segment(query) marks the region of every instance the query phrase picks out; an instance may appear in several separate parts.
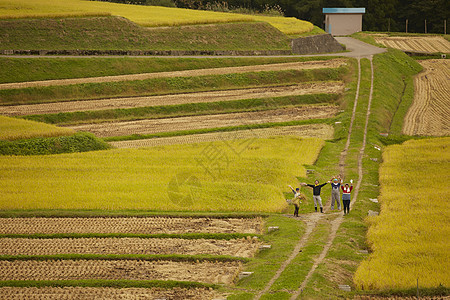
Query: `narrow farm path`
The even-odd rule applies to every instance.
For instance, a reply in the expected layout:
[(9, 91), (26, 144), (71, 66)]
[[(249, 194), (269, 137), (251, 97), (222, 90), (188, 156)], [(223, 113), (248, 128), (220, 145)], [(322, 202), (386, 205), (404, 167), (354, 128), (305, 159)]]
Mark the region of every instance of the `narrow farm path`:
[(156, 78), (185, 77), (215, 75), (268, 71), (293, 70), (332, 68), (337, 68), (347, 63), (345, 59), (335, 59), (326, 61), (320, 60), (316, 61), (300, 62), (284, 63), (260, 65), (233, 67), (215, 68), (177, 71), (134, 74), (84, 78), (64, 79), (26, 82), (12, 83), (6, 83), (0, 84), (0, 90), (7, 89), (14, 89), (34, 87), (56, 86), (80, 84), (110, 82), (141, 80)]
[[(314, 259), (313, 265), (297, 290), (291, 294), (291, 300), (298, 299), (302, 292), (306, 287), (317, 268), (324, 260), (337, 234), (337, 232), (344, 219), (341, 212), (336, 218), (325, 218), (326, 214), (312, 213), (307, 215), (302, 219), (306, 224), (306, 229), (305, 233), (299, 241), (289, 257), (280, 267), (274, 276), (267, 284), (261, 292), (256, 295), (255, 299), (260, 299), (264, 294), (268, 293), (272, 285), (281, 275), (286, 268), (301, 251), (301, 250), (310, 240), (311, 234), (319, 221), (323, 220), (330, 223), (331, 229), (326, 241), (324, 248), (318, 257)], [(371, 79), (370, 88), (369, 101), (366, 113), (366, 117), (362, 145), (359, 150), (358, 163), (358, 180), (353, 195), (352, 207), (357, 199), (363, 176), (363, 171), (362, 160), (366, 144), (369, 117), (373, 91), (373, 79), (374, 75), (373, 70), (372, 56), (370, 56)], [(340, 173), (343, 173), (346, 166), (346, 160), (352, 135), (353, 127), (356, 115), (356, 110), (358, 103), (359, 94), (361, 79), (361, 67), (360, 58), (358, 58), (358, 78), (353, 110), (345, 146), (340, 155), (339, 164)], [(325, 213), (329, 210), (325, 209)]]

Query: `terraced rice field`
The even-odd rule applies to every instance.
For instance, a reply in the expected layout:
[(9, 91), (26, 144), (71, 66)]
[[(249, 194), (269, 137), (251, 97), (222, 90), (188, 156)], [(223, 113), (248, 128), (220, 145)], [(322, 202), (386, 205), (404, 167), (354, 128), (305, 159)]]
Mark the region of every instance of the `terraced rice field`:
[(7, 238), (0, 238), (0, 255), (48, 255), (71, 254), (137, 254), (144, 255), (167, 254), (199, 255), (197, 254), (218, 255), (224, 255), (240, 257), (253, 257), (258, 250), (261, 243), (258, 239), (244, 239), (225, 240), (203, 239), (157, 238), (64, 238), (53, 239)]
[(215, 128), (277, 122), (298, 121), (312, 119), (323, 119), (333, 117), (340, 109), (336, 106), (306, 106), (302, 107), (298, 107), (256, 112), (235, 113), (200, 116), (170, 118), (151, 120), (145, 120), (121, 122), (68, 126), (77, 131), (85, 131), (93, 133), (100, 137), (104, 137), (121, 136), (133, 134), (149, 134), (165, 132), (169, 129), (171, 131), (192, 130), (196, 129)]
[(414, 101), (405, 117), (403, 129), (403, 133), (411, 135), (445, 136), (450, 134), (450, 62), (447, 60), (425, 60), (420, 62), (424, 69), (415, 79), (415, 94)]
[(284, 63), (235, 67), (213, 68), (165, 72), (146, 73), (112, 76), (68, 79), (37, 81), (14, 83), (6, 83), (0, 84), (0, 90), (5, 89), (13, 89), (34, 87), (53, 86), (68, 85), (88, 83), (113, 82), (139, 80), (158, 78), (188, 77), (193, 76), (217, 75), (226, 74), (268, 71), (291, 70), (321, 69), (322, 68), (337, 68), (347, 64), (345, 59), (331, 59), (333, 60)]
[(141, 260), (46, 260), (42, 261), (34, 260), (17, 260), (13, 261), (0, 261), (0, 280), (4, 281), (9, 280), (84, 280), (88, 279), (113, 280), (164, 280), (191, 281), (214, 284), (225, 284), (230, 285), (238, 275), (242, 267), (242, 262), (235, 261), (231, 262), (208, 262), (210, 261), (199, 262), (151, 261)]
[(376, 42), (384, 45), (384, 46), (402, 50), (403, 51), (421, 52), (430, 53), (442, 52), (443, 53), (450, 53), (450, 42), (442, 37), (438, 36), (426, 36), (420, 37), (410, 36), (406, 37), (388, 36), (382, 36), (378, 35), (373, 37), (376, 41)]
[[(0, 281), (34, 281), (75, 282), (79, 280), (88, 281), (105, 282), (109, 280), (132, 281), (177, 281), (232, 285), (243, 267), (243, 262), (236, 260), (175, 260), (169, 255), (184, 255), (188, 257), (194, 255), (253, 257), (257, 252), (261, 243), (256, 237), (251, 237), (236, 239), (215, 239), (151, 238), (121, 237), (116, 234), (151, 233), (174, 233), (179, 234), (191, 232), (202, 233), (262, 233), (263, 223), (262, 218), (206, 218), (134, 217), (48, 218), (0, 218), (1, 234), (8, 234), (11, 236), (0, 238), (0, 257), (5, 256), (10, 258), (0, 260)], [(109, 287), (32, 287), (24, 288), (0, 287), (0, 298), (6, 296), (10, 299), (90, 299), (94, 298), (111, 299), (122, 299), (132, 297), (160, 297), (164, 299), (211, 299), (221, 296), (213, 289), (199, 288), (182, 289), (177, 287), (168, 289), (154, 288), (127, 288), (117, 289)], [(39, 234), (56, 234), (84, 233), (89, 235), (109, 232), (110, 236), (102, 238), (92, 237), (68, 238), (64, 237), (42, 238)], [(156, 260), (139, 257), (135, 255), (163, 255), (170, 256)], [(60, 257), (53, 258), (52, 255), (69, 255), (65, 259)], [(45, 260), (26, 256), (46, 256)], [(70, 255), (78, 255), (74, 260)], [(18, 234), (25, 237), (12, 237)], [(114, 255), (114, 257), (105, 257), (105, 255)], [(132, 255), (132, 258), (125, 256), (120, 255)], [(21, 259), (10, 259), (14, 257)]]
[(155, 288), (122, 288), (124, 289), (112, 288), (84, 287), (31, 287), (27, 288), (9, 287), (0, 287), (0, 295), (6, 299), (15, 300), (22, 300), (26, 299), (31, 300), (66, 299), (109, 299), (113, 300), (134, 299), (184, 299), (201, 300), (220, 299), (219, 293), (212, 289), (202, 288), (196, 288), (188, 289), (175, 287), (171, 289)]
[(266, 138), (276, 136), (288, 135), (306, 137), (315, 137), (326, 140), (333, 138), (333, 127), (326, 124), (312, 124), (306, 125), (280, 127), (259, 129), (235, 131), (233, 132), (224, 132), (200, 134), (196, 134), (163, 138), (158, 138), (126, 141), (110, 142), (111, 145), (118, 148), (136, 148), (160, 146), (164, 145), (183, 144), (187, 144), (225, 140), (249, 139), (254, 138)]
[(156, 234), (163, 233), (167, 234), (192, 233), (239, 233), (258, 234), (262, 233), (262, 229), (263, 223), (262, 218), (226, 218), (222, 219), (216, 218), (181, 218), (159, 217), (146, 217), (112, 218), (97, 218), (0, 218), (0, 234), (54, 234), (77, 233), (81, 234), (88, 233), (121, 233), (144, 234)]
[(157, 96), (139, 97), (118, 98), (84, 101), (75, 101), (52, 103), (11, 106), (0, 106), (0, 114), (11, 116), (42, 114), (51, 114), (65, 112), (88, 111), (93, 111), (113, 109), (119, 109), (168, 105), (173, 105), (191, 103), (202, 103), (224, 101), (230, 101), (244, 99), (254, 99), (270, 97), (277, 97), (312, 94), (324, 94), (341, 93), (344, 88), (343, 82), (314, 82), (295, 85), (244, 89), (177, 94)]

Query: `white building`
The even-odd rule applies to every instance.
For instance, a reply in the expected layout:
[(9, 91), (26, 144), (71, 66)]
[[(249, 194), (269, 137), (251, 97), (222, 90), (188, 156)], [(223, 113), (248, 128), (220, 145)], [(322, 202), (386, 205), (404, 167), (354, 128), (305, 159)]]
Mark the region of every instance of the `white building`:
[(349, 35), (356, 32), (362, 31), (362, 16), (365, 12), (365, 8), (323, 8), (323, 12), (325, 15), (325, 31), (335, 36), (338, 35)]

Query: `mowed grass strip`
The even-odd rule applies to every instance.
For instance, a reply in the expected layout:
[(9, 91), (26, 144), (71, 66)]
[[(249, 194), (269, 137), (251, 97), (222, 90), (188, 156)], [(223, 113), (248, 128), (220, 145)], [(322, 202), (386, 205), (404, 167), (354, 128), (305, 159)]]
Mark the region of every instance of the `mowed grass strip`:
[(85, 111), (64, 113), (33, 115), (23, 117), (30, 120), (52, 124), (65, 125), (71, 125), (87, 123), (96, 123), (114, 121), (127, 121), (143, 119), (152, 119), (174, 117), (202, 115), (254, 111), (259, 111), (309, 104), (330, 103), (334, 103), (339, 99), (339, 94), (315, 94), (311, 95), (307, 95), (250, 99), (231, 101), (226, 101), (203, 103), (194, 103), (164, 106), (157, 106), (136, 108), (93, 111)]
[(266, 22), (270, 24), (286, 34), (298, 34), (308, 32), (313, 29), (313, 25), (309, 22), (293, 18), (248, 15), (176, 8), (171, 8), (156, 6), (144, 6), (95, 1), (69, 0), (16, 0), (13, 2), (6, 0), (1, 0), (0, 18), (23, 18), (38, 17), (42, 18), (55, 17), (85, 16), (96, 15), (105, 15), (109, 14), (123, 17), (144, 26), (175, 26), (191, 24), (204, 24), (259, 21)]
[(449, 220), (450, 203), (448, 199), (449, 190), (446, 181), (450, 174), (450, 138), (436, 138), (438, 139), (415, 140), (408, 141), (401, 145), (388, 146), (383, 154), (383, 163), (380, 170), (381, 194), (379, 198), (381, 205), (381, 214), (377, 217), (368, 219), (370, 226), (367, 236), (369, 244), (373, 252), (366, 261), (362, 262), (356, 272), (354, 282), (359, 289), (370, 290), (405, 289), (416, 287), (418, 281), (419, 287), (424, 288), (446, 287), (450, 286), (450, 279), (448, 253)]
[(40, 57), (39, 59), (23, 57), (0, 57), (0, 68), (6, 72), (0, 72), (0, 83), (7, 83), (65, 79), (111, 76), (146, 73), (153, 73), (177, 71), (218, 68), (285, 63), (294, 62), (325, 61), (330, 59), (330, 57), (244, 57), (228, 58), (218, 57), (212, 58), (208, 57), (202, 58), (172, 57), (102, 57), (84, 57), (80, 58), (74, 57)]
[(48, 137), (67, 136), (74, 135), (75, 131), (68, 128), (55, 127), (56, 126), (34, 121), (0, 116), (0, 141), (8, 141), (41, 137)]
[(0, 49), (25, 50), (145, 50), (173, 50), (194, 51), (245, 50), (249, 51), (262, 50), (290, 50), (290, 41), (288, 37), (270, 25), (262, 22), (248, 23), (238, 23), (190, 26), (154, 28), (149, 29), (137, 25), (123, 18), (113, 17), (97, 17), (93, 18), (34, 19), (6, 20), (0, 20)]
[(86, 100), (117, 97), (145, 96), (166, 94), (207, 91), (270, 86), (295, 84), (300, 82), (319, 81), (334, 81), (341, 80), (347, 70), (346, 66), (335, 69), (293, 70), (274, 71), (268, 72), (253, 72), (236, 74), (214, 75), (191, 77), (159, 78), (135, 81), (100, 83), (94, 83), (65, 86), (55, 86), (6, 90), (0, 90), (0, 103), (3, 105), (12, 105), (46, 103), (62, 101)]
[[(253, 139), (184, 145), (157, 147), (144, 150), (123, 149), (82, 153), (26, 157), (0, 156), (0, 178), (2, 182), (0, 189), (4, 200), (0, 204), (2, 209), (136, 209), (171, 211), (233, 211), (280, 212), (287, 208), (283, 193), (287, 184), (295, 184), (297, 176), (305, 175), (303, 164), (313, 164), (324, 142), (315, 138), (305, 139), (290, 137), (278, 137), (266, 139)], [(211, 160), (210, 151), (217, 154), (217, 159)]]

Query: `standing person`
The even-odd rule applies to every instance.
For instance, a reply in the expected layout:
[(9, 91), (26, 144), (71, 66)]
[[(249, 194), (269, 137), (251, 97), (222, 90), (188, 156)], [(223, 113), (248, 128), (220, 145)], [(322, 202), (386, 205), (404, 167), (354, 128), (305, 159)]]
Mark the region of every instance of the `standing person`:
[(338, 177), (333, 177), (331, 181), (331, 185), (332, 189), (331, 194), (331, 210), (334, 210), (335, 202), (337, 203), (337, 209), (340, 210), (341, 210), (340, 199), (340, 189), (341, 185), (343, 182), (340, 175), (336, 176)]
[(295, 208), (294, 213), (294, 217), (298, 217), (299, 206), (302, 201), (302, 200), (306, 200), (306, 198), (304, 194), (300, 193), (300, 189), (296, 187), (295, 191), (292, 186), (289, 185), (289, 186), (294, 194), (294, 198), (291, 200), (287, 200), (287, 202), (293, 204)]
[(321, 188), (327, 184), (328, 183), (330, 183), (330, 181), (321, 184), (320, 185), (318, 180), (315, 180), (315, 184), (314, 185), (303, 183), (301, 183), (301, 185), (306, 186), (313, 188), (313, 197), (315, 209), (316, 213), (317, 211), (317, 204), (319, 204), (320, 208), (320, 212), (323, 213), (323, 209), (322, 200), (320, 196)]
[(350, 214), (349, 213), (351, 197), (351, 192), (353, 188), (352, 182), (354, 181), (352, 180), (350, 180), (350, 187), (348, 183), (345, 184), (345, 186), (341, 186), (343, 192), (342, 196), (344, 211), (344, 215)]

